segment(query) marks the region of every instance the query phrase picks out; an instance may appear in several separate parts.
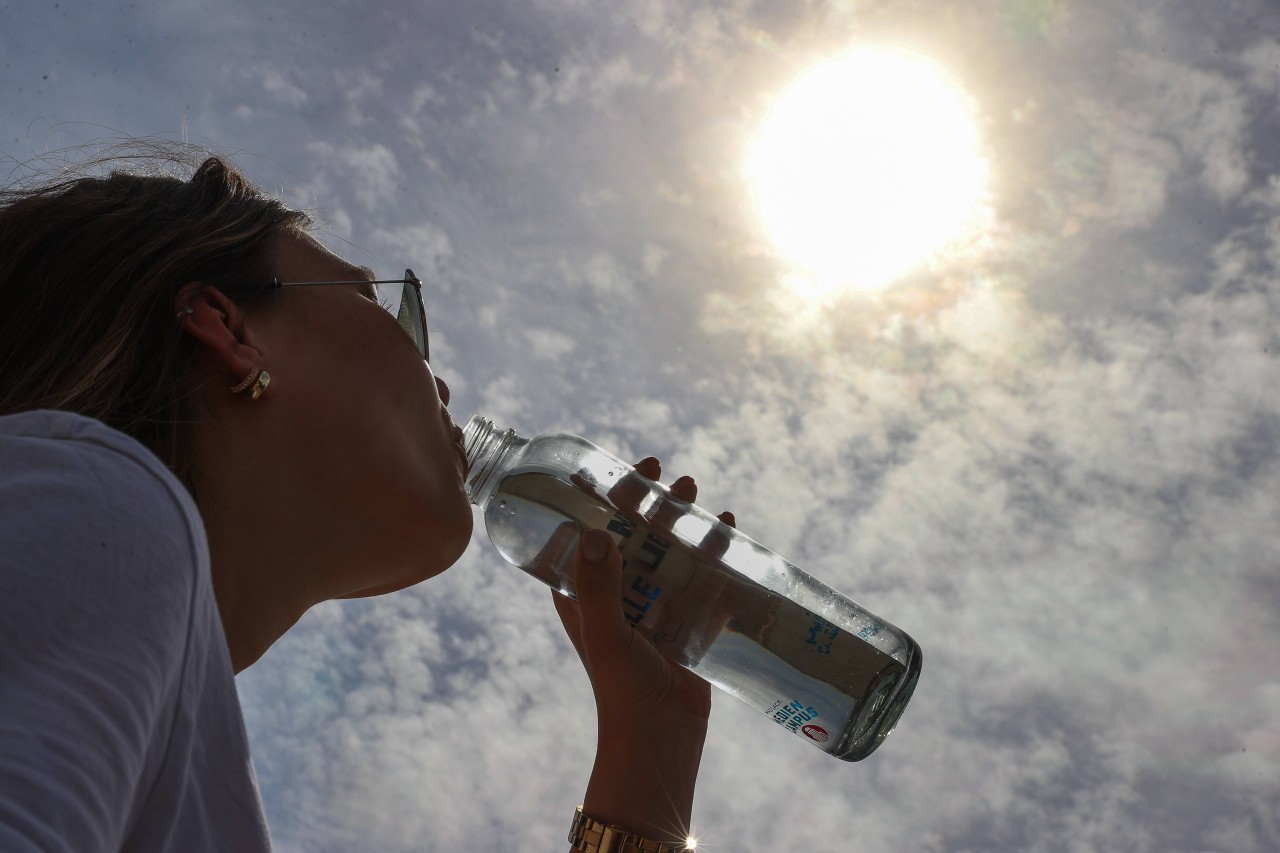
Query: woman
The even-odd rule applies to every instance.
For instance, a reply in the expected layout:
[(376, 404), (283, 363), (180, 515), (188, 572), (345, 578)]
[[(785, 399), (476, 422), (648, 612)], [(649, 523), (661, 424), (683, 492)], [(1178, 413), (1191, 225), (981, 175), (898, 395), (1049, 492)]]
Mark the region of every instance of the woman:
[[(448, 413), (449, 388), (433, 374), (416, 278), (378, 282), (309, 236), (310, 218), (260, 193), (228, 162), (214, 156), (186, 179), (121, 172), (7, 190), (0, 197), (0, 827), (0, 850), (263, 850), (269, 846), (231, 675), (254, 663), (309, 607), (328, 599), (385, 594), (447, 570), (466, 548), (472, 528), (459, 431)], [(597, 759), (569, 839), (576, 850), (683, 850), (710, 703), (709, 685), (661, 657), (630, 628), (619, 607), (620, 558), (608, 536), (588, 533), (578, 551), (577, 602), (552, 597), (592, 682), (598, 717)], [(694, 481), (681, 477), (671, 487), (685, 499), (696, 498)], [(646, 477), (660, 476), (656, 459), (637, 465)]]

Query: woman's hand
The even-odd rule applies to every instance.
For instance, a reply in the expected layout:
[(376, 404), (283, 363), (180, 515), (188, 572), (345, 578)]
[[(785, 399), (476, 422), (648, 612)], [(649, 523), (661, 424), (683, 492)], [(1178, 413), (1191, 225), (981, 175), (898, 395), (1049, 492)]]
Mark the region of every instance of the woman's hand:
[[(597, 707), (598, 736), (597, 757), (584, 802), (584, 811), (593, 818), (660, 841), (683, 841), (688, 834), (694, 787), (711, 705), (711, 685), (663, 656), (625, 617), (621, 603), (621, 556), (609, 535), (593, 530), (582, 536), (574, 569), (577, 601), (553, 593), (555, 605), (569, 637), (578, 652), (592, 684)], [(698, 489), (692, 478), (682, 476), (669, 487), (676, 498), (692, 504)], [(634, 467), (641, 476), (656, 481), (662, 472), (657, 459), (647, 458)], [(719, 520), (731, 525), (735, 522), (731, 513), (722, 513)]]

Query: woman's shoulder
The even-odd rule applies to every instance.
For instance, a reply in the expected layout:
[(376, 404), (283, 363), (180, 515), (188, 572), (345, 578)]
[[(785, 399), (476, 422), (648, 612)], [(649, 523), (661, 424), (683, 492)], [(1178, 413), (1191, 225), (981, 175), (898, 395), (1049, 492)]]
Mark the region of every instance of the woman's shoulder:
[(208, 557), (203, 526), (192, 498), (175, 476), (142, 443), (92, 418), (66, 411), (35, 410), (0, 417), (0, 536), (11, 550), (18, 543), (39, 552), (42, 562), (59, 555), (68, 562), (80, 562), (93, 556), (95, 562), (132, 564), (138, 568), (185, 563), (194, 571), (176, 573), (190, 576), (207, 573)]
[[(209, 577), (208, 549), (194, 504), (179, 481), (141, 443), (93, 419), (66, 412), (34, 411), (0, 418), (0, 697), (0, 789), (10, 786), (0, 801), (0, 823), (65, 849), (139, 844), (147, 849), (202, 849), (246, 824), (265, 837), (253, 808), (254, 790), (232, 676)], [(217, 824), (219, 796), (245, 802), (249, 816), (227, 828)]]
[(0, 474), (22, 467), (52, 466), (61, 463), (93, 463), (96, 458), (104, 464), (132, 462), (121, 466), (125, 468), (137, 467), (165, 481), (173, 476), (154, 454), (138, 441), (98, 420), (73, 412), (58, 410), (40, 409), (0, 416), (0, 453), (5, 463)]
[(159, 487), (181, 504), (194, 506), (189, 494), (177, 479), (151, 451), (136, 439), (93, 418), (67, 411), (41, 409), (0, 416), (0, 484), (22, 474), (40, 473), (49, 476), (63, 473), (69, 479), (85, 479), (111, 468), (120, 478), (120, 485), (126, 485), (132, 480)]

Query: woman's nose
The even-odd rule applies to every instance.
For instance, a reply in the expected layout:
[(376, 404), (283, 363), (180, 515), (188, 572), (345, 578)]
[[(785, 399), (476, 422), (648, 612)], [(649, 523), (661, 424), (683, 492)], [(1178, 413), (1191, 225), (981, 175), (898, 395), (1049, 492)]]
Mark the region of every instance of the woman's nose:
[(436, 377), (435, 378), (438, 388), (439, 396), (442, 402), (446, 406), (448, 406), (450, 399), (450, 389), (443, 379)]

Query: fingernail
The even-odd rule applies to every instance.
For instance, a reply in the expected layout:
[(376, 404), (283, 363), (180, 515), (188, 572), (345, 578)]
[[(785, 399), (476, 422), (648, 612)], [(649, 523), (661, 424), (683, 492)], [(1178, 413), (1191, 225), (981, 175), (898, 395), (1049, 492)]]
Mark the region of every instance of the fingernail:
[(583, 541), (583, 553), (585, 558), (592, 562), (600, 562), (606, 555), (609, 538), (607, 534), (600, 530), (593, 529), (586, 532)]

